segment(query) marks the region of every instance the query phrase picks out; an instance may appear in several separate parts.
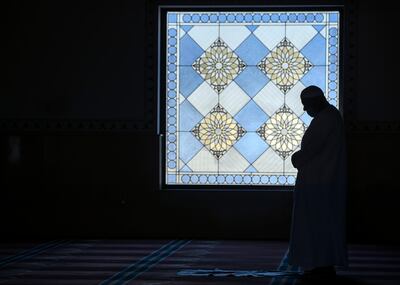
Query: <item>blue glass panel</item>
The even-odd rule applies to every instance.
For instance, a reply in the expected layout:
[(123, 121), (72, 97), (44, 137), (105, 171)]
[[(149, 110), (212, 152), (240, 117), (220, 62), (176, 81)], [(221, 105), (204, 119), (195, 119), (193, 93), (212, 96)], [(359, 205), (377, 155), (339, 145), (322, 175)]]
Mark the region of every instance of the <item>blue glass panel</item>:
[(284, 13), (280, 15), (280, 21), (282, 22), (286, 22), (288, 19), (288, 15), (285, 13)]
[(324, 15), (320, 13), (318, 13), (315, 18), (316, 21), (319, 22), (323, 22), (324, 18)]
[(325, 65), (326, 63), (326, 41), (324, 37), (320, 34), (318, 33), (301, 51), (302, 54), (314, 65)]
[(182, 179), (182, 182), (186, 184), (189, 183), (190, 179), (189, 175), (183, 175), (181, 179)]
[(176, 79), (176, 73), (169, 73), (168, 75), (168, 79), (173, 81), (174, 80)]
[(288, 176), (287, 180), (290, 185), (293, 185), (295, 182), (295, 177), (293, 176)]
[(181, 38), (180, 43), (180, 65), (192, 65), (195, 60), (204, 52), (200, 46), (187, 34), (186, 34)]
[(169, 108), (168, 110), (168, 114), (171, 116), (175, 116), (176, 114), (176, 109), (174, 108)]
[(168, 22), (171, 23), (176, 23), (177, 21), (177, 14), (173, 13), (168, 13)]
[(169, 152), (167, 157), (169, 158), (167, 159), (174, 160), (176, 159), (176, 153), (174, 152)]
[(217, 22), (218, 18), (219, 17), (215, 14), (211, 14), (210, 17), (210, 22), (213, 23)]
[(251, 100), (238, 114), (234, 117), (235, 119), (246, 131), (251, 132), (255, 132), (261, 125), (267, 121), (269, 117), (255, 102)]
[(175, 37), (177, 34), (177, 32), (175, 28), (170, 28), (168, 31), (168, 35), (172, 37)]
[(297, 18), (297, 15), (294, 13), (290, 13), (289, 16), (289, 22), (296, 22)]
[(332, 22), (336, 22), (334, 23), (338, 22), (338, 13), (333, 13), (329, 14), (329, 21)]
[(331, 72), (335, 72), (337, 69), (337, 65), (335, 64), (330, 64), (329, 67), (329, 71)]
[(185, 97), (188, 97), (204, 80), (193, 68), (192, 66), (181, 66), (179, 67), (180, 71), (180, 81), (179, 79), (180, 85), (180, 90), (181, 94)]
[(201, 17), (201, 22), (205, 23), (208, 22), (209, 18), (207, 14), (202, 14)]
[(200, 20), (200, 15), (198, 14), (193, 14), (191, 18), (191, 19), (194, 23), (198, 23)]
[(168, 71), (173, 72), (177, 71), (176, 70), (176, 65), (174, 64), (169, 64), (168, 67)]
[(179, 157), (183, 162), (188, 163), (193, 157), (203, 146), (194, 136), (192, 133), (188, 132), (181, 132), (180, 134), (179, 149)]
[(311, 22), (310, 23), (314, 21), (315, 20), (315, 16), (313, 14), (309, 13), (310, 14), (307, 14), (306, 18), (307, 22)]
[(168, 117), (167, 123), (168, 122), (170, 124), (175, 124), (176, 122), (176, 117), (170, 117), (172, 116)]
[(227, 19), (227, 16), (224, 14), (220, 14), (218, 17), (219, 22), (221, 23), (225, 23)]
[(309, 126), (313, 118), (308, 115), (307, 112), (304, 112), (300, 118), (305, 124), (305, 125)]
[(176, 183), (176, 175), (168, 175), (168, 182), (171, 183)]
[(174, 143), (169, 143), (168, 146), (168, 150), (171, 151), (175, 151), (176, 149), (176, 144)]
[(337, 36), (337, 28), (330, 28), (329, 31), (329, 35), (332, 36)]
[(208, 178), (208, 182), (212, 184), (214, 184), (217, 180), (215, 175), (210, 175)]
[(192, 170), (186, 165), (185, 165), (179, 170), (182, 172), (192, 172)]
[(322, 31), (325, 26), (326, 25), (313, 25), (313, 26), (318, 32)]
[(176, 109), (174, 108), (168, 108), (168, 115), (173, 116), (177, 115), (176, 114)]
[(180, 106), (180, 112), (179, 110), (180, 116), (180, 122), (179, 127), (180, 131), (191, 131), (193, 128), (203, 117), (193, 106), (189, 101), (185, 100)]
[(253, 19), (253, 20), (255, 23), (259, 23), (261, 20), (262, 19), (261, 14), (258, 13), (254, 14)]
[(333, 81), (337, 79), (337, 77), (336, 73), (330, 73), (329, 76), (329, 80), (332, 80)]
[(253, 166), (252, 165), (248, 167), (245, 171), (245, 172), (250, 173), (254, 173), (259, 171), (253, 167), (255, 166)]
[(190, 175), (192, 176), (190, 178), (191, 182), (196, 183), (198, 182), (198, 176), (194, 175)]
[(243, 72), (238, 75), (235, 79), (235, 81), (250, 97), (254, 97), (269, 81), (268, 77), (257, 68), (258, 67), (253, 66), (249, 66), (245, 68)]
[(261, 177), (261, 183), (266, 184), (270, 183), (269, 182), (269, 177), (264, 175), (262, 176)]
[(279, 21), (279, 15), (275, 13), (273, 15), (272, 13), (271, 20), (274, 24), (275, 23)]
[(183, 17), (183, 21), (186, 22), (190, 22), (191, 20), (191, 16), (188, 14), (184, 14)]
[(236, 15), (236, 21), (239, 23), (243, 22), (244, 18), (243, 14), (240, 14), (240, 13)]
[(251, 176), (247, 175), (243, 177), (243, 182), (247, 184), (250, 184), (252, 179), (251, 180)]
[(245, 17), (245, 21), (248, 22), (252, 22), (253, 17), (252, 16), (251, 14), (246, 14)]
[(172, 134), (170, 134), (170, 136), (169, 134), (167, 138), (169, 142), (175, 142), (176, 140), (176, 135)]
[(247, 25), (246, 27), (252, 32), (253, 32), (260, 26), (254, 25)]
[(337, 38), (335, 37), (330, 37), (329, 42), (330, 45), (336, 45), (337, 43)]
[(297, 17), (298, 21), (300, 22), (304, 22), (306, 19), (306, 15), (305, 17), (304, 13), (299, 13)]
[(330, 91), (329, 93), (329, 97), (332, 99), (336, 98), (337, 96), (337, 92), (335, 91)]
[(168, 48), (168, 52), (171, 54), (175, 54), (177, 50), (176, 47), (172, 46)]
[(192, 30), (193, 26), (194, 25), (182, 25), (180, 26), (185, 32), (189, 32), (191, 28)]
[(268, 145), (258, 134), (254, 133), (246, 133), (234, 146), (241, 154), (241, 155), (249, 161), (249, 163), (253, 163), (269, 146)]
[(329, 102), (330, 104), (336, 107), (337, 107), (337, 100), (335, 99), (330, 99)]
[(203, 184), (205, 184), (207, 181), (207, 176), (203, 175), (202, 174), (199, 178), (199, 182)]
[(172, 37), (168, 39), (168, 44), (172, 46), (175, 46), (177, 42), (176, 38)]
[(235, 21), (235, 17), (231, 12), (229, 15), (228, 13), (227, 20), (227, 21), (231, 23)]
[(315, 66), (306, 74), (305, 74), (301, 81), (305, 86), (314, 85), (319, 87), (323, 90), (325, 90), (326, 82), (325, 73), (326, 75), (326, 67), (324, 66)]
[(235, 183), (240, 184), (241, 183), (243, 179), (242, 176), (236, 175), (234, 178)]
[(235, 51), (236, 54), (248, 65), (255, 65), (259, 63), (269, 52), (268, 48), (255, 36), (251, 33), (240, 45)]
[(265, 14), (262, 15), (262, 20), (265, 24), (266, 23), (270, 21), (270, 15), (265, 13)]

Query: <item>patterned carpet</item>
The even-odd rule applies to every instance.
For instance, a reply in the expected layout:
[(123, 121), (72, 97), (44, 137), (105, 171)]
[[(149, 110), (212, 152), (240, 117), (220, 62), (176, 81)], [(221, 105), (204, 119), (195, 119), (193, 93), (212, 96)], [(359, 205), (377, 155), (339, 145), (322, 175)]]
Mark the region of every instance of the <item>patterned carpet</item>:
[(150, 285), (173, 284), (191, 285), (204, 284), (266, 284), (270, 285), (315, 284), (400, 284), (400, 246), (361, 245), (349, 245), (349, 269), (344, 271), (338, 270), (336, 280), (306, 280), (299, 278), (298, 269), (288, 265), (285, 257), (288, 245), (286, 242), (260, 241), (196, 240), (55, 240), (53, 241), (6, 243), (0, 243), (0, 284), (111, 284), (142, 284)]

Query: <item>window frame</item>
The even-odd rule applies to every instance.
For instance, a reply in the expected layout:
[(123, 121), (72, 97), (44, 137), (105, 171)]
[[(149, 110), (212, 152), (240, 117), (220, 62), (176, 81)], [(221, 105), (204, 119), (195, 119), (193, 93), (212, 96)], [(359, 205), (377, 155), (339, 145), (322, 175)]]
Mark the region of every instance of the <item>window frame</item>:
[(166, 46), (166, 24), (167, 12), (172, 10), (181, 12), (188, 11), (228, 11), (228, 12), (243, 11), (271, 12), (276, 11), (339, 11), (339, 56), (338, 60), (339, 64), (339, 100), (338, 102), (339, 110), (344, 118), (345, 117), (344, 110), (344, 56), (345, 22), (346, 20), (345, 7), (342, 1), (337, 1), (341, 3), (322, 5), (324, 4), (298, 5), (289, 4), (287, 5), (204, 5), (199, 4), (187, 5), (173, 4), (157, 5), (157, 16), (157, 79), (155, 83), (157, 86), (157, 134), (159, 138), (158, 160), (159, 170), (158, 180), (159, 190), (169, 190), (186, 191), (190, 190), (199, 191), (277, 191), (294, 191), (294, 185), (248, 185), (224, 184), (204, 185), (182, 184), (166, 184), (166, 147), (165, 140), (166, 126), (165, 122), (166, 107), (165, 103), (166, 95), (166, 58), (165, 54)]

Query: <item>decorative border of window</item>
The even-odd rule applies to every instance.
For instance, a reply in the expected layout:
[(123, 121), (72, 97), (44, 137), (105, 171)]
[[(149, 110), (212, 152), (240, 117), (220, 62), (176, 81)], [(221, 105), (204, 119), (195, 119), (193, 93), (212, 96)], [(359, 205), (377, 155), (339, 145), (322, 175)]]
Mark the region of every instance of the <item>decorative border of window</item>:
[[(281, 11), (277, 10), (273, 10), (269, 13), (247, 12), (218, 12), (212, 11), (206, 12), (199, 10), (199, 13), (168, 13), (168, 22), (172, 23), (177, 22), (202, 24), (211, 23), (215, 23), (219, 21), (231, 23), (281, 23), (322, 23), (325, 17), (322, 9), (320, 13), (314, 10), (304, 13), (290, 13), (290, 10)], [(166, 57), (168, 68), (166, 89), (168, 89), (166, 98), (168, 107), (164, 110), (168, 113), (167, 121), (169, 125), (166, 134), (166, 139), (170, 143), (165, 147), (166, 155), (166, 161), (169, 171), (177, 168), (177, 137), (175, 133), (177, 130), (177, 105), (176, 101), (177, 93), (177, 74), (178, 70), (177, 63), (178, 52), (177, 29), (169, 29), (167, 35), (167, 45), (168, 51)], [(289, 186), (294, 185), (295, 179), (295, 175), (276, 175), (254, 174), (248, 175), (244, 174), (236, 175), (228, 174), (214, 175), (210, 173), (188, 174), (181, 173), (179, 177), (183, 184), (176, 184), (176, 174), (168, 175), (164, 179), (164, 174), (160, 174), (161, 180), (165, 179), (171, 183), (174, 187), (188, 184), (205, 186), (210, 185), (218, 186), (235, 185), (240, 185), (244, 184), (248, 187), (257, 184), (265, 186), (265, 184), (281, 186), (284, 185)], [(337, 29), (331, 29), (328, 34), (328, 46), (327, 46), (329, 62), (327, 78), (326, 84), (327, 84), (326, 94), (331, 103), (336, 106), (342, 105), (342, 102), (337, 102), (337, 96), (339, 88), (338, 84), (338, 59), (337, 54), (339, 49)], [(328, 13), (329, 20), (333, 22), (338, 22), (338, 14), (332, 13)], [(224, 11), (224, 8), (220, 8), (219, 11)], [(188, 11), (194, 11), (189, 8)], [(165, 141), (160, 143), (164, 145)]]

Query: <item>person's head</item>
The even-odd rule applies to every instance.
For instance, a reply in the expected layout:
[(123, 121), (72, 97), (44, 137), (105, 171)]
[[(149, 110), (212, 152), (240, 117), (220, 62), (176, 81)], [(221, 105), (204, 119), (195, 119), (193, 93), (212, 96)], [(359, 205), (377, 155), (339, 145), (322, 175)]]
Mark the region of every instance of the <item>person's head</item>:
[(328, 105), (328, 103), (325, 97), (323, 92), (319, 87), (315, 86), (309, 86), (302, 90), (300, 97), (301, 97), (301, 101), (304, 107), (304, 111), (306, 111), (307, 112), (309, 116), (314, 117), (322, 110)]

